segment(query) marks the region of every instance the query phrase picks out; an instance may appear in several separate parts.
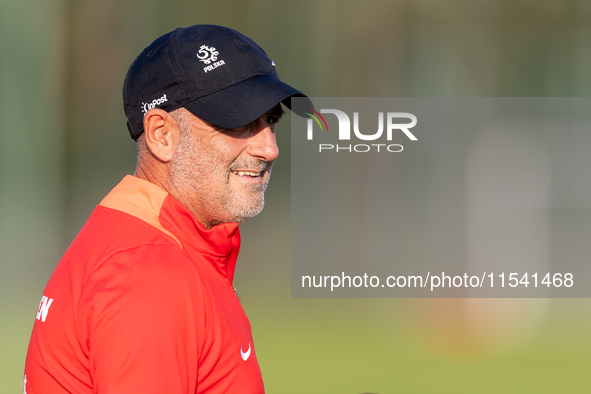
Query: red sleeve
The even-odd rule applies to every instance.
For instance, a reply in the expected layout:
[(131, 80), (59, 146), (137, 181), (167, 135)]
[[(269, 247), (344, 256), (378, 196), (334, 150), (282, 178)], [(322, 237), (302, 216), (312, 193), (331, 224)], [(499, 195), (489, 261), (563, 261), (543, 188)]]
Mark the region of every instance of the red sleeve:
[(202, 288), (191, 263), (177, 246), (159, 245), (143, 245), (114, 255), (94, 270), (90, 275), (84, 290), (80, 306), (82, 315), (81, 333), (86, 342), (81, 344), (89, 359), (91, 377), (95, 393), (196, 393), (198, 356), (200, 345), (199, 332), (203, 335), (204, 326)]

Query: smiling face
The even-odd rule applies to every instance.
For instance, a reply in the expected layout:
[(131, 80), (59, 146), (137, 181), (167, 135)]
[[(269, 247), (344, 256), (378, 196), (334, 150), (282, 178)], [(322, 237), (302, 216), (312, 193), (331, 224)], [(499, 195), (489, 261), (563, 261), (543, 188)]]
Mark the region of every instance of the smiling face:
[(264, 205), (264, 193), (270, 177), (273, 164), (279, 153), (275, 136), (275, 124), (283, 114), (281, 108), (277, 105), (256, 121), (239, 129), (222, 129), (209, 124), (182, 108), (171, 113), (181, 129), (181, 140), (170, 164), (171, 183), (175, 192), (173, 196), (186, 206), (205, 227), (209, 228), (217, 224), (227, 222), (242, 222), (260, 213)]

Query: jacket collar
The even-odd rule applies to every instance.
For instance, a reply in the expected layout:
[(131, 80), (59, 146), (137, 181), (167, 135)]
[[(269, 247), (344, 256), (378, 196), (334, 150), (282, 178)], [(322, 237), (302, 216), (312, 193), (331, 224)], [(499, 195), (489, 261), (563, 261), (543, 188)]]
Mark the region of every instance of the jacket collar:
[(128, 174), (101, 202), (100, 205), (127, 213), (148, 223), (176, 241), (183, 250), (187, 245), (199, 252), (211, 256), (216, 261), (217, 269), (223, 273), (232, 281), (234, 269), (240, 245), (240, 233), (236, 222), (219, 224), (207, 230), (192, 214), (189, 210), (164, 190), (150, 182)]

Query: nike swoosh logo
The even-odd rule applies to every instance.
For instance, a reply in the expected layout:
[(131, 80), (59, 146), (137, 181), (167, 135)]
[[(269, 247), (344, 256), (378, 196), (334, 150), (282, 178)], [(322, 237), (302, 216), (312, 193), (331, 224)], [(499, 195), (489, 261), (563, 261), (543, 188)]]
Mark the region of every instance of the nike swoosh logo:
[(242, 351), (242, 344), (240, 348), (240, 353), (243, 360), (246, 361), (249, 357), (251, 352), (250, 343), (248, 345), (248, 350), (245, 352)]

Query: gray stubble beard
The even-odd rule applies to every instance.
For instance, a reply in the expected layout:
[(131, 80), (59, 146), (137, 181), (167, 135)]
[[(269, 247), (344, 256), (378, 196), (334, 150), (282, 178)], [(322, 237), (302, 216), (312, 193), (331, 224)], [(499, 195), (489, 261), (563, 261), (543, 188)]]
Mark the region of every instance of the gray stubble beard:
[[(206, 193), (220, 192), (222, 195), (212, 195), (210, 198), (216, 201), (213, 205), (209, 202), (200, 200), (189, 203), (183, 203), (193, 214), (196, 218), (205, 211), (212, 219), (209, 225), (213, 226), (225, 222), (235, 222), (242, 223), (258, 214), (263, 210), (265, 202), (264, 193), (271, 175), (271, 170), (274, 162), (269, 163), (258, 161), (256, 166), (251, 163), (237, 162), (233, 163), (224, 172), (208, 152), (195, 152), (199, 142), (195, 135), (185, 128), (184, 122), (179, 122), (181, 127), (181, 140), (175, 156), (171, 162), (170, 171), (172, 187), (182, 195), (196, 194), (202, 196)], [(242, 197), (236, 196), (229, 184), (232, 168), (261, 168), (265, 166), (264, 172), (268, 172), (264, 184), (254, 185), (252, 192), (258, 194), (254, 203), (247, 204)], [(218, 190), (213, 183), (205, 180), (226, 179), (226, 193)], [(214, 172), (207, 177), (199, 177), (207, 168)]]
[[(267, 186), (270, 179), (272, 166), (273, 166), (274, 162), (272, 162), (267, 164), (263, 172), (267, 172), (267, 177), (264, 183), (257, 185), (253, 185), (254, 192), (258, 193), (258, 200), (256, 203), (246, 207), (233, 206), (233, 202), (237, 202), (237, 198), (229, 198), (224, 205), (227, 209), (234, 217), (236, 222), (241, 223), (259, 214), (263, 210), (265, 203), (265, 199), (264, 194)], [(247, 167), (247, 165), (241, 165), (242, 166)], [(228, 172), (228, 178), (230, 175)]]

